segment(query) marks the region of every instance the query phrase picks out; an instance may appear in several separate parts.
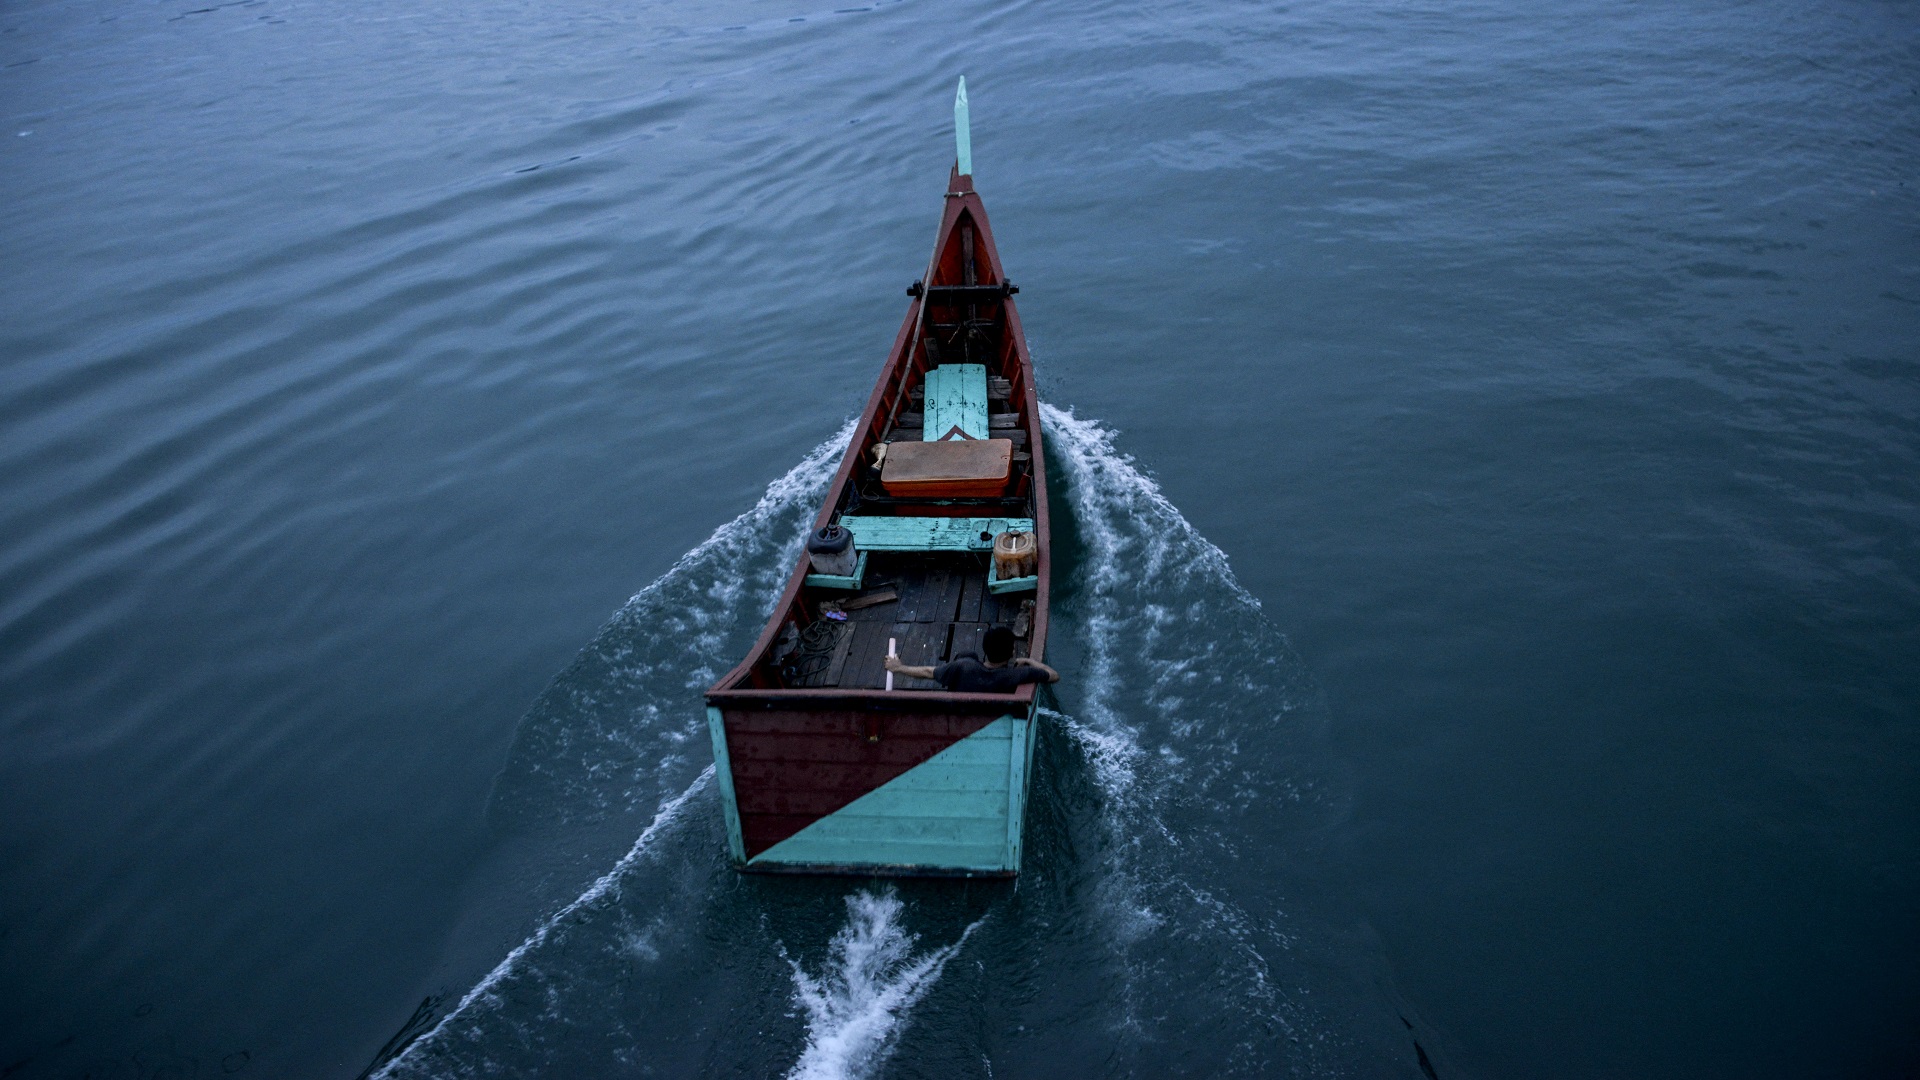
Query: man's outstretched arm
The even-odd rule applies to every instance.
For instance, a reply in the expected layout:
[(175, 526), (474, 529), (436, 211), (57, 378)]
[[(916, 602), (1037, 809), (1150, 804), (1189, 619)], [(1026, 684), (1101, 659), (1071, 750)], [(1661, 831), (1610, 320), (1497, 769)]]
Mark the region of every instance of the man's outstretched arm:
[(1015, 666), (1029, 667), (1037, 669), (1046, 676), (1045, 681), (1049, 683), (1057, 683), (1060, 677), (1057, 671), (1044, 663), (1028, 658), (1015, 658), (1011, 663)]
[(916, 666), (906, 665), (894, 656), (890, 656), (885, 659), (885, 666), (887, 670), (899, 675), (930, 680), (934, 678), (934, 668), (930, 666)]

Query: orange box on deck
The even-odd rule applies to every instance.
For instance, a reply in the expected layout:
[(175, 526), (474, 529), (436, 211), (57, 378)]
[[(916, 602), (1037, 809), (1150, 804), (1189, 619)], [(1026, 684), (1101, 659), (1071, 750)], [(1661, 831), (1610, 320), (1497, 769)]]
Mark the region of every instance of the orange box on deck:
[(993, 497), (1005, 493), (1011, 472), (1013, 445), (1008, 439), (956, 440), (940, 442), (897, 442), (888, 445), (881, 473), (881, 484), (888, 494), (897, 497)]

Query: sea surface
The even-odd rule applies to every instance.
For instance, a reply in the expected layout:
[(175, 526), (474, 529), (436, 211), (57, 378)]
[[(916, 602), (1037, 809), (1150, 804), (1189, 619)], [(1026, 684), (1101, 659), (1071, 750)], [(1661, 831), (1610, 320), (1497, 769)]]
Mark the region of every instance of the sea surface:
[[(79, 1077), (1405, 1077), (1916, 1077), (1920, 1059), (1920, 8), (1879, 0), (1118, 3), (1107, 0), (794, 0), (314, 3), (309, 0), (15, 0), (0, 9), (0, 1066), (7, 1080)], [(976, 176), (1032, 337), (1056, 509), (1055, 694), (1044, 711), (1024, 872), (1016, 884), (742, 877), (729, 870), (699, 692), (744, 651), (790, 565), (926, 261), (952, 156), (951, 95), (967, 76)]]

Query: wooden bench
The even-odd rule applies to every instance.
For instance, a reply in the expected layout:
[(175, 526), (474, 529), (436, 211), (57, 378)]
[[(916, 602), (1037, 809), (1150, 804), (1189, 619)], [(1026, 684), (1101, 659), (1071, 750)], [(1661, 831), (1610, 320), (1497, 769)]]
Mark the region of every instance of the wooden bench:
[(926, 373), (923, 406), (923, 441), (931, 443), (944, 441), (950, 438), (987, 439), (990, 428), (988, 409), (988, 384), (985, 365), (975, 364), (949, 364), (933, 368)]
[(890, 496), (906, 498), (989, 498), (1004, 494), (1012, 477), (1013, 441), (1006, 439), (957, 440), (942, 442), (897, 442), (888, 445), (880, 476), (882, 486)]
[(856, 548), (862, 551), (932, 552), (991, 552), (996, 534), (1012, 531), (1035, 531), (1033, 519), (1009, 518), (886, 517), (843, 515), (838, 523), (853, 533)]

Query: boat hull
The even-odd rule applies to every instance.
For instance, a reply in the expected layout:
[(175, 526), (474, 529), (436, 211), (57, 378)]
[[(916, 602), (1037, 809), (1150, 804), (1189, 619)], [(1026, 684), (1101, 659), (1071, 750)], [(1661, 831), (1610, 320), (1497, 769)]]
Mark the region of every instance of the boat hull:
[[(745, 658), (707, 691), (708, 719), (732, 862), (746, 872), (1011, 878), (1021, 866), (1039, 687), (1027, 683), (1011, 693), (957, 692), (909, 675), (887, 676), (887, 657), (919, 669), (983, 653), (986, 634), (1005, 629), (1017, 657), (1044, 660), (1050, 587), (1050, 546), (1045, 466), (1033, 369), (1014, 299), (971, 177), (952, 174), (928, 271), (907, 290), (911, 303), (813, 527), (837, 526), (850, 532), (861, 555), (853, 576), (818, 574), (801, 554), (765, 627)], [(1036, 556), (1030, 576), (1003, 582), (994, 576), (992, 549), (999, 534), (1030, 532)], [(898, 486), (915, 463), (929, 466), (926, 491)]]

